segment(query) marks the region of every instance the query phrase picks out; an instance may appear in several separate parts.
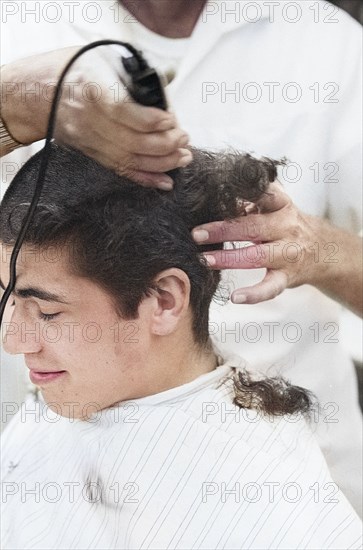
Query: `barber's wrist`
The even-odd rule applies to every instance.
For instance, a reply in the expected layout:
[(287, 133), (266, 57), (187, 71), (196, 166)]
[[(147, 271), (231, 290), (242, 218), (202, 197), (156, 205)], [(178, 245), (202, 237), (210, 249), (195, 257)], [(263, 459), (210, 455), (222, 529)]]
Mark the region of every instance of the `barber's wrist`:
[(46, 125), (47, 113), (49, 110), (49, 105), (43, 106), (35, 85), (35, 94), (28, 93), (26, 96), (24, 90), (31, 91), (35, 83), (27, 80), (27, 70), (24, 62), (21, 61), (1, 67), (1, 117), (3, 125), (7, 134), (6, 142), (9, 142), (9, 137), (13, 140), (13, 144), (10, 143), (7, 147), (14, 149), (23, 145), (27, 145), (44, 138)]
[(7, 155), (16, 149), (23, 146), (23, 144), (14, 139), (8, 130), (5, 123), (0, 114), (0, 146), (1, 156)]
[(5, 116), (4, 111), (6, 111), (5, 105), (7, 98), (7, 83), (5, 80), (6, 76), (6, 69), (3, 67), (1, 67), (1, 99), (0, 122), (0, 144), (1, 156), (5, 155), (10, 153), (16, 149), (22, 146), (23, 144), (15, 138), (9, 129), (7, 122), (5, 120)]

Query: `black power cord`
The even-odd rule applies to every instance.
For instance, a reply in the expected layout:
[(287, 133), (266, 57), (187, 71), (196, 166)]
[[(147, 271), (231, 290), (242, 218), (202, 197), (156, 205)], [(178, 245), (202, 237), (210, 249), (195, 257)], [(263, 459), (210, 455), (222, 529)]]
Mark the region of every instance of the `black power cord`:
[(32, 200), (24, 219), (10, 258), (10, 278), (0, 303), (0, 328), (2, 323), (6, 304), (15, 286), (16, 280), (16, 262), (28, 228), (34, 216), (44, 184), (47, 167), (49, 161), (58, 105), (61, 97), (63, 83), (67, 73), (76, 60), (86, 52), (97, 47), (111, 45), (120, 45), (133, 54), (129, 57), (121, 57), (121, 61), (128, 77), (128, 82), (125, 82), (128, 92), (135, 101), (146, 106), (153, 106), (164, 110), (168, 108), (162, 84), (156, 71), (148, 65), (142, 54), (131, 45), (120, 41), (106, 40), (93, 42), (82, 48), (71, 58), (62, 72), (57, 83), (48, 121), (47, 133), (37, 180)]

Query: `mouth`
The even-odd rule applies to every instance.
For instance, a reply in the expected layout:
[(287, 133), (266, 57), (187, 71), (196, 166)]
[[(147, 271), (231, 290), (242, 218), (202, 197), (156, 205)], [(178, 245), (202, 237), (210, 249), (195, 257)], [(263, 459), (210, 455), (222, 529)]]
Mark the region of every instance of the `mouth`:
[(65, 371), (51, 371), (47, 372), (31, 370), (29, 376), (32, 383), (37, 384), (48, 382), (51, 382), (57, 380), (61, 377), (67, 372)]

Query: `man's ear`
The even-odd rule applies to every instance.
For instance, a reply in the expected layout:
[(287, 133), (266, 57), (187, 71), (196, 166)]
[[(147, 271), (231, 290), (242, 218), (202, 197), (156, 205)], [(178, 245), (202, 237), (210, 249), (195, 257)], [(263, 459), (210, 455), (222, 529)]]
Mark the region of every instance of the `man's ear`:
[(188, 312), (190, 300), (190, 282), (189, 278), (185, 272), (177, 268), (170, 268), (159, 273), (154, 282), (156, 290), (153, 293), (153, 303), (150, 329), (152, 334), (160, 336), (168, 335), (175, 331)]

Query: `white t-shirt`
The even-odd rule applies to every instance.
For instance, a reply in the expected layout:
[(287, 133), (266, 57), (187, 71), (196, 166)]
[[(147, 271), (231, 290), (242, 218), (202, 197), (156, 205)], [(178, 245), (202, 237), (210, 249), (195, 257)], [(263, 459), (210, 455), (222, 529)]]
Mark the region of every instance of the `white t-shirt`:
[[(192, 145), (218, 149), (228, 146), (276, 158), (287, 156), (293, 163), (279, 175), (295, 204), (309, 214), (328, 217), (333, 223), (354, 231), (361, 229), (361, 27), (347, 15), (326, 2), (302, 1), (292, 3), (246, 2), (240, 0), (224, 2), (208, 2), (189, 40), (180, 42), (158, 36), (146, 30), (113, 1), (89, 2), (74, 2), (73, 20), (69, 3), (58, 2), (62, 18), (54, 23), (57, 14), (38, 2), (39, 21), (24, 12), (27, 3), (18, 2), (19, 10), (4, 19), (2, 37), (3, 63), (39, 52), (107, 37), (140, 44), (149, 60), (164, 69), (169, 57), (177, 70), (176, 77), (167, 88), (169, 101), (183, 128), (190, 134)], [(212, 304), (210, 330), (218, 346), (245, 357), (254, 369), (271, 373), (277, 370), (295, 383), (313, 390), (321, 402), (322, 412), (316, 434), (334, 478), (357, 508), (361, 510), (362, 464), (362, 418), (358, 405), (355, 373), (351, 360), (341, 345), (339, 328), (340, 306), (312, 287), (307, 285), (285, 292), (273, 300), (255, 305)], [(224, 273), (224, 280), (230, 289), (252, 284), (263, 277), (263, 269)], [(9, 182), (9, 173), (14, 172), (37, 146), (14, 152), (6, 158), (5, 185)], [(333, 242), (327, 249), (315, 251), (325, 261), (334, 261), (335, 247)], [(292, 262), (299, 252), (293, 246), (284, 252)], [(4, 354), (5, 381), (13, 367)], [(14, 43), (14, 35), (23, 37)]]
[(236, 358), (187, 384), (151, 396), (122, 403), (93, 415), (89, 421), (73, 420), (58, 416), (40, 402), (28, 400), (5, 431), (2, 456), (2, 549), (9, 549), (137, 549), (256, 549), (277, 548), (332, 549), (361, 548), (361, 521), (331, 477), (312, 430), (300, 416), (290, 416), (272, 419), (251, 410), (241, 409), (231, 403), (234, 395), (231, 375), (240, 361)]

